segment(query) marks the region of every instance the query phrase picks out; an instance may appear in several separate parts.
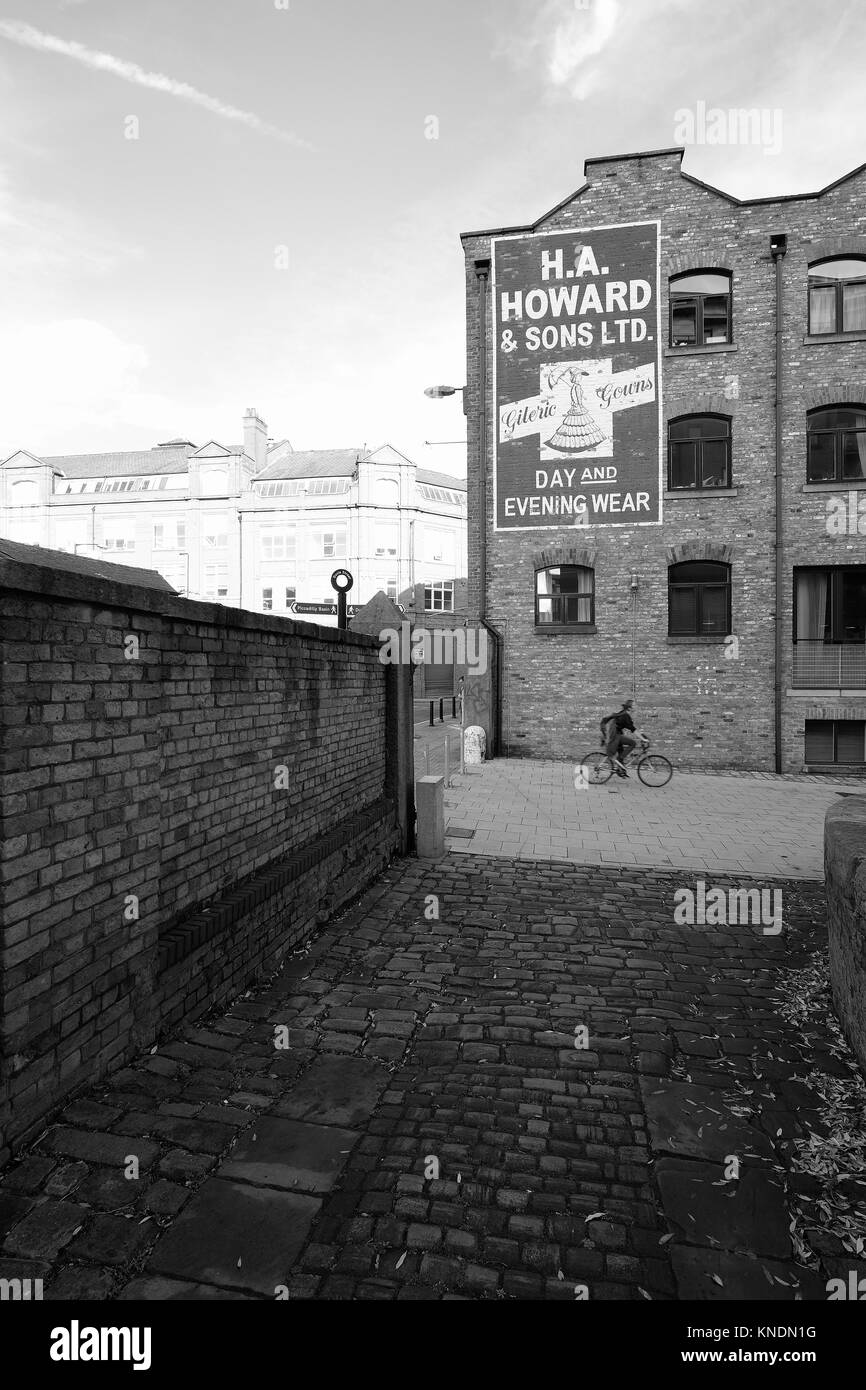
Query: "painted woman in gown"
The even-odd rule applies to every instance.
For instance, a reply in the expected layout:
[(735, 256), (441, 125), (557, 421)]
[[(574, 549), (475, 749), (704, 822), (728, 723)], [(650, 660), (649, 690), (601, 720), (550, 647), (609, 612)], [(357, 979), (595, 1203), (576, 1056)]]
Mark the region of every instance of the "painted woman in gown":
[(605, 437), (586, 407), (580, 378), (590, 375), (574, 364), (566, 366), (560, 373), (549, 375), (549, 389), (567, 377), (571, 383), (571, 407), (560, 423), (554, 434), (546, 443), (546, 447), (565, 453), (576, 453), (595, 448), (604, 441)]

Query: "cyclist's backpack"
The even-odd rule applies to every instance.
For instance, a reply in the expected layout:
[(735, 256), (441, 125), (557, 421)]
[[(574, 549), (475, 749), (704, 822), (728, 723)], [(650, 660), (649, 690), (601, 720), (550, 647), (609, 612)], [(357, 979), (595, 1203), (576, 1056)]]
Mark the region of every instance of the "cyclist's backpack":
[(600, 723), (601, 733), (601, 747), (606, 748), (613, 734), (613, 722), (616, 718), (615, 714), (604, 718)]

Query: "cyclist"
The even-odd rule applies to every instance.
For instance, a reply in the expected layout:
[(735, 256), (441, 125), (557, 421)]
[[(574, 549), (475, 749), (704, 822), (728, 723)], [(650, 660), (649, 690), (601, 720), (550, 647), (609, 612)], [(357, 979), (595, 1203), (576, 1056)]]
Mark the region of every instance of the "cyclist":
[(601, 722), (602, 743), (606, 754), (611, 760), (618, 776), (625, 777), (629, 775), (624, 765), (630, 754), (636, 745), (636, 738), (630, 737), (637, 732), (632, 717), (635, 710), (635, 705), (633, 699), (627, 699), (617, 713), (605, 717)]

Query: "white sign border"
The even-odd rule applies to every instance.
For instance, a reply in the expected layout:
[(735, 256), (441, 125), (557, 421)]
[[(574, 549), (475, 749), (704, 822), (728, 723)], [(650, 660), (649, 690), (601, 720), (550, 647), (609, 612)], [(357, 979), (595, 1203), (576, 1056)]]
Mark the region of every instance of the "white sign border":
[[(661, 299), (661, 220), (646, 221), (573, 228), (564, 227), (528, 233), (518, 232), (491, 237), (491, 284), (493, 461), (493, 534), (558, 530), (581, 535), (594, 529), (605, 530), (621, 527), (650, 527), (663, 525), (664, 517), (663, 479), (664, 475), (664, 405), (663, 401)], [(591, 522), (578, 526), (553, 522), (537, 526), (498, 526), (498, 418), (497, 373), (498, 351), (497, 318), (496, 247), (498, 243), (584, 234), (629, 228), (656, 227), (656, 365), (659, 448), (658, 491), (658, 521)], [(486, 469), (486, 458), (481, 465)]]

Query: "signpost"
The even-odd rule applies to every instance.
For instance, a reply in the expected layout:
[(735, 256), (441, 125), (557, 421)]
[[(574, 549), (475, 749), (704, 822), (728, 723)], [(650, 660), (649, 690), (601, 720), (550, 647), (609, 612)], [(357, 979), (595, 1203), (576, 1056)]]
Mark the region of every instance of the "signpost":
[(493, 238), (494, 391), (497, 421), (495, 452), (495, 530), (654, 524), (661, 523), (661, 336), (659, 282), (659, 223), (645, 223)]
[[(309, 603), (293, 602), (291, 608), (292, 614), (323, 615), (338, 615), (338, 604), (327, 604), (323, 603), (317, 604)], [(348, 606), (346, 612), (348, 617), (354, 617), (358, 609), (354, 606)]]

